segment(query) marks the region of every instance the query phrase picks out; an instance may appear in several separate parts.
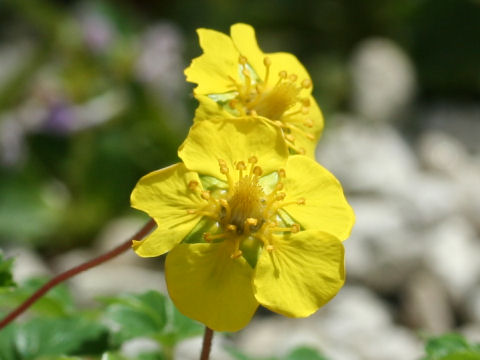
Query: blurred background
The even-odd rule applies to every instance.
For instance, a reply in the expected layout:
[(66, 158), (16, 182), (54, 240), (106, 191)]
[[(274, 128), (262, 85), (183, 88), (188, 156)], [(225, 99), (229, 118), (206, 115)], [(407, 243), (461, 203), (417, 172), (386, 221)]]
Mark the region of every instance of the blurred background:
[[(358, 218), (351, 238), (345, 242), (348, 282), (337, 298), (309, 319), (291, 321), (261, 310), (248, 328), (228, 338), (217, 337), (213, 358), (228, 359), (222, 345), (232, 344), (255, 356), (280, 354), (298, 343), (318, 347), (332, 360), (418, 359), (422, 353), (422, 336), (456, 330), (474, 341), (480, 342), (480, 2), (475, 0), (367, 0), (359, 2), (346, 0), (152, 1), (91, 1), (1, 0), (0, 5), (0, 246), (8, 256), (16, 257), (14, 272), (17, 283), (32, 276), (56, 274), (111, 248), (128, 238), (147, 220), (144, 215), (129, 208), (129, 195), (137, 180), (146, 173), (177, 161), (176, 150), (187, 134), (196, 104), (191, 94), (194, 86), (186, 83), (182, 70), (201, 52), (195, 29), (204, 26), (228, 33), (230, 24), (243, 21), (256, 27), (259, 44), (265, 52), (284, 51), (294, 53), (310, 72), (314, 85), (314, 94), (324, 113), (327, 127), (317, 149), (317, 159), (340, 179)], [(69, 283), (79, 304), (94, 306), (94, 296), (150, 289), (165, 291), (161, 260), (138, 259), (130, 252), (111, 262), (75, 278)], [(178, 359), (196, 359), (200, 338), (180, 345)]]

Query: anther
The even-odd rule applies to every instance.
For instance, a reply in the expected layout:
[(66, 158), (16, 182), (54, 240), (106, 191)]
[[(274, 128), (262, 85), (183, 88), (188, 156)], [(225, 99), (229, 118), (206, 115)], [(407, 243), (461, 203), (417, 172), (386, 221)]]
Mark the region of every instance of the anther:
[(270, 244), (269, 243), (266, 247), (266, 249), (268, 252), (272, 252), (274, 250), (274, 246)]
[(287, 72), (285, 71), (280, 71), (279, 74), (278, 74), (281, 79), (286, 79), (287, 77)]
[(194, 191), (199, 184), (198, 181), (192, 180), (188, 183), (188, 188), (193, 191), (193, 189)]
[(295, 224), (292, 225), (291, 230), (292, 233), (296, 233), (300, 231), (300, 225), (295, 223)]
[(229, 101), (228, 104), (231, 109), (235, 109), (238, 103), (238, 100), (234, 99), (233, 99)]
[(292, 134), (286, 134), (284, 135), (287, 140), (293, 143), (294, 141), (295, 143), (295, 136)]
[(312, 128), (313, 126), (314, 125), (312, 120), (310, 119), (306, 119), (303, 124), (307, 127)]
[(285, 178), (286, 176), (286, 171), (283, 169), (279, 169), (278, 172), (279, 177), (281, 178)]
[(240, 55), (239, 60), (238, 60), (241, 65), (245, 65), (247, 62), (247, 58), (245, 57), (246, 56)]
[(221, 164), (220, 168), (220, 172), (225, 175), (229, 173), (229, 171), (227, 166), (222, 166)]
[(265, 66), (267, 67), (271, 66), (271, 62), (272, 63), (270, 58), (269, 57), (265, 57), (263, 61)]
[(273, 124), (279, 127), (284, 127), (284, 123), (283, 122), (279, 120), (276, 120), (272, 123), (275, 123)]
[(275, 190), (279, 191), (277, 190), (282, 190), (284, 188), (284, 184), (281, 182), (280, 182), (276, 184), (275, 189)]
[(275, 200), (280, 201), (284, 200), (286, 196), (286, 193), (282, 192), (278, 193), (275, 196)]
[(255, 112), (257, 111), (253, 109), (251, 110), (250, 111), (250, 115), (253, 116), (258, 116), (257, 112)]
[(188, 209), (187, 212), (189, 214), (193, 214), (197, 213), (197, 210), (193, 209)]
[(310, 140), (314, 141), (315, 139), (314, 135), (309, 133), (305, 135), (307, 136), (306, 137)]
[(309, 98), (305, 98), (301, 100), (301, 101), (304, 106), (308, 107), (312, 104), (311, 103)]
[(211, 234), (207, 232), (203, 234), (203, 238), (206, 242), (210, 242), (212, 241), (211, 236)]
[(248, 162), (251, 164), (257, 163), (258, 161), (258, 160), (256, 156), (252, 156), (248, 158)]
[(297, 204), (302, 205), (304, 205), (306, 201), (305, 198), (300, 198), (298, 199), (297, 200)]
[(263, 171), (261, 167), (259, 166), (255, 166), (253, 169), (253, 174), (257, 176), (258, 177), (260, 177), (262, 175)]
[(303, 147), (299, 147), (301, 148), (298, 148), (298, 153), (302, 155), (305, 155), (306, 151)]
[(210, 198), (210, 192), (208, 191), (202, 191), (201, 196), (204, 200), (209, 200)]
[(245, 221), (245, 223), (251, 226), (256, 226), (258, 222), (258, 219), (254, 218), (247, 218)]
[(302, 114), (306, 115), (308, 114), (310, 110), (309, 107), (304, 106), (303, 108), (302, 106), (302, 111), (301, 109)]
[(236, 169), (239, 170), (245, 170), (246, 168), (246, 166), (244, 162), (243, 161), (239, 161), (236, 165)]
[(234, 224), (228, 224), (226, 227), (227, 230), (232, 232), (236, 232), (237, 228)]
[(307, 79), (304, 79), (301, 84), (303, 88), (308, 89), (310, 86), (311, 88), (312, 83), (311, 80)]
[(295, 74), (291, 74), (289, 75), (289, 79), (291, 82), (295, 82), (297, 80), (298, 76)]
[(242, 251), (239, 249), (235, 250), (231, 255), (231, 258), (234, 259), (240, 257), (242, 255)]

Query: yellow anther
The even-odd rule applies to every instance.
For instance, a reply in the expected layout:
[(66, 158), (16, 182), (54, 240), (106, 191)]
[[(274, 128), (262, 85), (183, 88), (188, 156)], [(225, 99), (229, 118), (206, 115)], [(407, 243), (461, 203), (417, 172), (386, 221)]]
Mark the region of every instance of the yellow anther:
[(312, 84), (311, 80), (307, 79), (304, 79), (301, 84), (303, 88), (307, 89), (312, 86)]
[(233, 99), (229, 101), (228, 104), (231, 109), (235, 109), (236, 108), (238, 104), (238, 100), (234, 99)]
[(248, 161), (250, 164), (254, 164), (258, 162), (258, 160), (256, 156), (252, 156), (248, 158)]
[(272, 63), (270, 58), (269, 57), (265, 57), (263, 61), (265, 66), (267, 67), (271, 66), (271, 62)]
[(287, 140), (291, 142), (295, 142), (295, 136), (292, 134), (286, 134), (284, 135)]
[(306, 115), (308, 114), (310, 110), (309, 107), (304, 106), (303, 108), (302, 106), (302, 111), (301, 109), (302, 114)]
[(228, 224), (226, 227), (227, 230), (233, 232), (234, 232), (238, 229), (237, 228), (234, 224)]
[(304, 106), (308, 107), (312, 104), (311, 103), (309, 98), (305, 98), (301, 100), (301, 102)]
[(245, 68), (242, 72), (242, 74), (246, 77), (250, 77), (250, 75), (249, 70), (248, 72)]
[(274, 246), (270, 244), (269, 243), (266, 247), (266, 249), (268, 252), (272, 252), (274, 250)]
[(284, 184), (281, 182), (280, 182), (276, 184), (275, 189), (276, 191), (281, 190), (284, 188)]
[(303, 147), (299, 147), (301, 148), (298, 148), (298, 153), (302, 155), (305, 155), (306, 152), (304, 148)]
[(286, 193), (282, 192), (278, 193), (275, 196), (275, 200), (280, 201), (285, 199), (286, 195)]
[(298, 199), (297, 200), (297, 204), (302, 205), (304, 205), (306, 201), (305, 198), (300, 198)]
[(245, 56), (241, 55), (239, 56), (239, 60), (238, 60), (241, 65), (245, 65), (247, 62), (247, 58)]
[(223, 174), (225, 174), (225, 175), (229, 173), (229, 170), (227, 166), (222, 166), (221, 164), (220, 168), (220, 172)]
[(298, 78), (299, 77), (295, 74), (291, 74), (289, 75), (289, 79), (291, 82), (295, 82)]
[(219, 166), (227, 166), (227, 165), (226, 161), (222, 159), (218, 159)]
[(189, 214), (193, 214), (197, 213), (197, 210), (192, 209), (188, 209), (187, 212)]
[(257, 176), (258, 177), (260, 177), (262, 175), (263, 171), (261, 167), (259, 166), (255, 166), (253, 169), (253, 174)]
[(203, 234), (203, 238), (206, 242), (210, 242), (212, 241), (211, 236), (211, 234), (207, 232)]
[(312, 134), (308, 133), (307, 135), (306, 133), (306, 136), (309, 140), (313, 141), (315, 140), (315, 136)]
[(188, 183), (188, 188), (193, 191), (194, 190), (196, 189), (199, 184), (198, 181), (192, 180)]
[(291, 232), (294, 233), (296, 233), (300, 231), (300, 225), (298, 224), (293, 224), (291, 228)]
[(227, 200), (225, 199), (220, 199), (219, 202), (221, 205), (222, 206), (226, 208), (229, 208), (229, 205)]
[(258, 116), (257, 112), (255, 112), (257, 111), (253, 109), (251, 110), (250, 111), (250, 115), (253, 116)]
[(284, 125), (282, 121), (276, 120), (272, 123), (275, 123), (273, 124), (279, 127), (284, 127)]
[(236, 165), (236, 169), (239, 170), (245, 170), (246, 168), (246, 166), (244, 162), (243, 161), (239, 161)]
[(236, 249), (231, 255), (231, 258), (234, 259), (240, 257), (242, 255), (242, 251), (240, 249)]
[(251, 226), (256, 226), (258, 222), (258, 219), (254, 218), (247, 218), (245, 221), (245, 223)]
[(287, 72), (285, 71), (280, 71), (279, 74), (278, 74), (281, 79), (286, 79), (287, 77)]
[(208, 191), (202, 191), (201, 196), (204, 200), (209, 200), (210, 198), (210, 192)]
[(305, 119), (303, 124), (307, 127), (312, 128), (313, 126), (314, 125), (312, 120), (310, 119)]
[(281, 178), (285, 178), (286, 176), (286, 171), (283, 169), (279, 169), (278, 172), (278, 176)]

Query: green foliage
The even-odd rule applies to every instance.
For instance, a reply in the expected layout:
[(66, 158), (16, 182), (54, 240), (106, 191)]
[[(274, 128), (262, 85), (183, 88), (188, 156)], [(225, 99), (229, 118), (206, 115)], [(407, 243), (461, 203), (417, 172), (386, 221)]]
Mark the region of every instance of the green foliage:
[(471, 344), (462, 336), (458, 334), (446, 334), (439, 337), (435, 337), (428, 340), (425, 348), (427, 355), (423, 360), (480, 360), (480, 344)]
[(232, 348), (227, 349), (232, 356), (237, 360), (328, 360), (316, 350), (312, 348), (305, 346), (301, 346), (296, 348), (295, 348), (286, 355), (279, 357), (252, 357), (244, 354), (236, 349)]
[(12, 258), (8, 259), (4, 259), (3, 254), (0, 250), (0, 289), (6, 287), (11, 287), (15, 286), (15, 282), (13, 281), (13, 277), (11, 271), (14, 259)]
[(203, 328), (199, 323), (195, 322), (179, 313), (178, 311), (166, 297), (155, 291), (149, 291), (139, 295), (130, 294), (109, 298), (103, 298), (102, 301), (107, 304), (105, 311), (105, 317), (109, 319), (117, 325), (113, 327), (114, 335), (114, 343), (119, 344), (130, 339), (137, 337), (149, 337), (155, 339), (165, 347), (173, 347), (180, 341), (186, 338), (202, 334)]

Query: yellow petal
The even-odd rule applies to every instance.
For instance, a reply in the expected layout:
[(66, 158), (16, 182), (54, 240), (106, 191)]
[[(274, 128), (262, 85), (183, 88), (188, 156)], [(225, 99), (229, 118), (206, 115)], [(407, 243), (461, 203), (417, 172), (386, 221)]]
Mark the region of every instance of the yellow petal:
[(311, 159), (315, 159), (315, 151), (317, 144), (322, 132), (324, 125), (324, 120), (321, 111), (316, 102), (312, 96), (309, 96), (310, 102), (309, 113), (305, 115), (301, 114), (297, 115), (300, 124), (307, 120), (307, 119), (312, 121), (313, 125), (311, 128), (299, 124), (300, 129), (312, 135), (315, 138), (310, 139), (304, 135), (294, 132), (293, 133), (295, 136), (295, 145), (297, 148), (301, 148), (305, 149), (305, 155), (311, 158)]
[(334, 297), (343, 285), (345, 280), (344, 261), (344, 251), (342, 243), (337, 239), (329, 234), (314, 230), (308, 230), (293, 234), (288, 237), (282, 237), (274, 238), (272, 251), (263, 250), (257, 262), (254, 278), (254, 286), (255, 296), (260, 304), (275, 312), (292, 317), (304, 317), (309, 316)]
[(222, 121), (226, 118), (233, 118), (234, 116), (228, 112), (224, 110), (223, 106), (210, 98), (208, 96), (195, 94), (195, 98), (199, 101), (199, 105), (196, 110), (195, 113), (194, 121), (208, 120), (213, 121)]
[[(278, 80), (279, 76), (278, 74), (282, 71), (286, 71), (287, 75), (296, 75), (298, 79), (298, 84), (305, 80), (311, 80), (310, 76), (305, 68), (297, 58), (293, 54), (282, 52), (278, 52), (274, 53), (267, 54), (271, 61), (271, 67), (270, 72), (273, 77), (273, 85)], [(304, 90), (300, 95), (305, 96), (310, 94), (312, 90), (312, 86), (308, 87), (310, 88)]]
[(246, 162), (252, 156), (257, 156), (258, 164), (262, 169), (264, 174), (268, 174), (284, 166), (289, 154), (280, 130), (268, 124), (254, 119), (226, 119), (221, 122), (203, 121), (197, 122), (191, 127), (188, 137), (181, 146), (178, 153), (188, 169), (195, 171), (202, 175), (209, 175), (221, 179), (225, 179), (225, 175), (220, 172), (218, 161), (220, 159), (225, 160), (231, 172), (236, 162), (241, 161)]
[(201, 184), (198, 174), (187, 170), (181, 162), (171, 166), (148, 174), (139, 180), (131, 195), (131, 206), (147, 213), (157, 222), (157, 229), (142, 241), (135, 241), (133, 246), (138, 255), (146, 257), (158, 256), (168, 251), (178, 243), (191, 231), (201, 218), (198, 214), (191, 214), (186, 210), (199, 208), (203, 202), (198, 193), (189, 189), (188, 185), (190, 181), (196, 181), (200, 190)]
[(167, 256), (166, 263), (166, 278), (169, 294), (175, 305), (185, 316), (199, 321), (215, 331), (237, 331), (246, 326), (251, 319), (258, 305), (253, 295), (252, 282), (253, 271), (242, 256), (232, 260), (231, 255), (234, 249), (232, 240), (219, 243), (211, 244), (181, 244), (173, 249)]
[(337, 179), (327, 170), (314, 161), (304, 156), (295, 155), (290, 157), (287, 162), (285, 185), (284, 190), (286, 194), (285, 203), (294, 202), (300, 199), (305, 199), (305, 205), (293, 204), (285, 206), (283, 209), (305, 229), (315, 229), (330, 233), (341, 240), (345, 239), (349, 236), (355, 220), (354, 214), (352, 209), (346, 200), (341, 186)]
[(254, 27), (246, 24), (238, 23), (233, 25), (232, 24), (230, 31), (233, 42), (239, 53), (247, 58), (248, 64), (253, 68), (260, 79), (263, 79), (265, 75), (265, 66), (263, 62), (265, 56), (259, 47), (256, 39)]
[(194, 59), (191, 64), (184, 72), (187, 77), (187, 81), (199, 84), (195, 89), (195, 93), (204, 94), (221, 93), (234, 90), (235, 88), (231, 78), (238, 80), (239, 58), (239, 54), (230, 37), (220, 32), (208, 29), (198, 29), (197, 32), (199, 36), (200, 44), (204, 52), (201, 56)]

